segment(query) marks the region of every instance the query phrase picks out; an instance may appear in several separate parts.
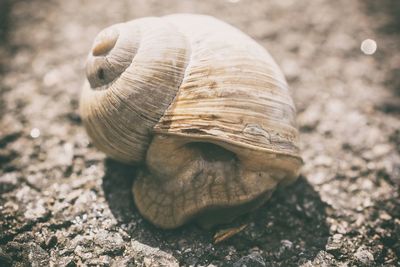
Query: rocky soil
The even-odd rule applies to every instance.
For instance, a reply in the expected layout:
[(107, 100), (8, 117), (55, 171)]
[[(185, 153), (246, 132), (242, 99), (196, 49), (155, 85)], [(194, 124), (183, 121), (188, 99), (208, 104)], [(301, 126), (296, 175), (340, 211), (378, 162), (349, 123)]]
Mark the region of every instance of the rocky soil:
[[(282, 0), (278, 1), (245, 0), (215, 1), (177, 1), (33, 0), (1, 0), (0, 8), (0, 266), (270, 266), (400, 266), (400, 256), (400, 4), (394, 0), (372, 1), (321, 0), (309, 1)], [(159, 230), (143, 220), (135, 208), (130, 190), (136, 168), (109, 160), (91, 144), (83, 129), (77, 108), (81, 86), (84, 80), (84, 61), (94, 36), (105, 26), (143, 16), (170, 14), (177, 12), (206, 13), (227, 21), (250, 35), (270, 51), (282, 68), (292, 89), (297, 108), (305, 164), (298, 182), (286, 188), (279, 189), (268, 203), (256, 212), (242, 217), (231, 224), (206, 231), (191, 224), (174, 231)], [(241, 231), (222, 242), (214, 243), (214, 235), (232, 227), (240, 227)], [(361, 42), (368, 38), (375, 40), (378, 47), (374, 55), (366, 55), (360, 49)]]

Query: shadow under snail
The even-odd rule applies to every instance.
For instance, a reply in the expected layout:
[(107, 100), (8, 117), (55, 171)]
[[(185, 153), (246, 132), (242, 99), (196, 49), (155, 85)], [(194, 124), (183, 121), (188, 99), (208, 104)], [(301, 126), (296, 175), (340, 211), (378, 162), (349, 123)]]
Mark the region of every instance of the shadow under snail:
[(101, 31), (96, 38), (88, 57), (86, 68), (87, 81), (84, 86), (80, 104), (80, 113), (87, 132), (96, 147), (115, 160), (142, 166), (133, 184), (133, 194), (136, 205), (142, 215), (153, 224), (162, 228), (176, 228), (189, 221), (195, 221), (206, 227), (227, 222), (262, 205), (271, 195), (277, 185), (295, 181), (302, 163), (298, 146), (298, 131), (295, 124), (295, 108), (284, 76), (268, 52), (249, 37), (234, 27), (209, 16), (185, 14), (176, 14), (163, 17), (148, 17), (114, 25)]

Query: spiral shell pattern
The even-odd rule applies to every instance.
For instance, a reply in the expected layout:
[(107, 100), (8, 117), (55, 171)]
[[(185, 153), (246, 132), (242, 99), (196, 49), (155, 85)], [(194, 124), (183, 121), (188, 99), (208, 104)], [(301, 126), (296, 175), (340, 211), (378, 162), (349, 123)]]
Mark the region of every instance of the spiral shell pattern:
[(161, 228), (174, 228), (193, 218), (206, 226), (227, 221), (264, 203), (279, 183), (294, 181), (302, 163), (298, 146), (298, 133), (295, 123), (296, 111), (285, 78), (275, 62), (266, 50), (245, 34), (231, 26), (212, 17), (199, 15), (178, 14), (157, 18), (144, 18), (114, 25), (102, 31), (96, 38), (88, 58), (86, 72), (88, 79), (84, 86), (80, 106), (82, 119), (89, 135), (97, 147), (111, 157), (117, 160), (142, 166), (133, 186), (135, 202), (143, 216)]

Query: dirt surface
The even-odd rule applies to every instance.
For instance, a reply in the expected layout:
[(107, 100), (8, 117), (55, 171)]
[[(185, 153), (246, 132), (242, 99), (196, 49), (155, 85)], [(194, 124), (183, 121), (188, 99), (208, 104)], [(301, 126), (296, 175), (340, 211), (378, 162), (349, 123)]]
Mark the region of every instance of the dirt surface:
[[(400, 266), (400, 72), (400, 6), (398, 1), (330, 1), (326, 0), (306, 1), (283, 0), (277, 1), (121, 1), (89, 0), (50, 1), (40, 0), (23, 1), (2, 0), (0, 6), (0, 266), (249, 266)], [(84, 61), (93, 39), (104, 26), (144, 16), (169, 14), (176, 12), (186, 12), (211, 14), (232, 24), (250, 35), (270, 51), (282, 68), (292, 89), (298, 112), (298, 123), (301, 131), (302, 153), (305, 163), (300, 179), (288, 188), (279, 189), (268, 203), (256, 212), (242, 217), (231, 224), (207, 231), (191, 224), (174, 231), (159, 230), (144, 221), (135, 208), (130, 190), (136, 168), (105, 159), (104, 155), (92, 146), (85, 133), (77, 110), (81, 86), (84, 80)], [(212, 238), (220, 230), (246, 225), (237, 235), (215, 245)], [(374, 39), (379, 47), (374, 55), (366, 55), (360, 51), (361, 42), (368, 38)]]

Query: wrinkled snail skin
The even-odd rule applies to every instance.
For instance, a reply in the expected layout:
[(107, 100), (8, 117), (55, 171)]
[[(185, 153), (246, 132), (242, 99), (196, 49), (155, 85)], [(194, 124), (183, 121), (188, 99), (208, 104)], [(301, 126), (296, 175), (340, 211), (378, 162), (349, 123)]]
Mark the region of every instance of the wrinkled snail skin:
[(177, 14), (158, 18), (144, 18), (112, 26), (104, 30), (97, 36), (89, 55), (86, 69), (88, 80), (84, 87), (81, 99), (80, 110), (85, 127), (94, 144), (109, 156), (117, 160), (142, 166), (133, 186), (134, 200), (141, 214), (153, 224), (162, 228), (175, 228), (192, 219), (206, 227), (230, 221), (237, 216), (250, 211), (265, 203), (277, 185), (295, 181), (302, 163), (298, 147), (298, 133), (295, 123), (295, 108), (284, 77), (279, 68), (266, 50), (249, 37), (231, 26), (212, 17), (200, 15)]

